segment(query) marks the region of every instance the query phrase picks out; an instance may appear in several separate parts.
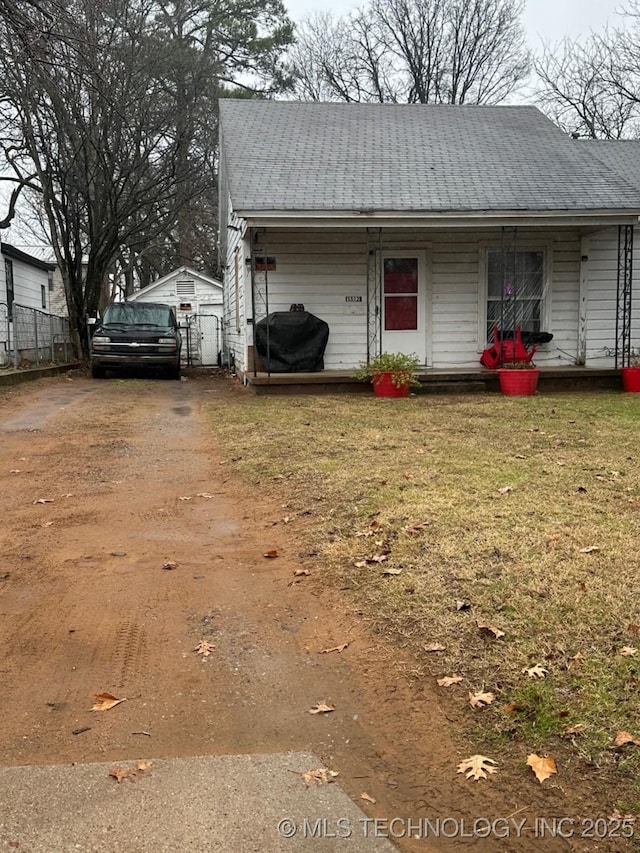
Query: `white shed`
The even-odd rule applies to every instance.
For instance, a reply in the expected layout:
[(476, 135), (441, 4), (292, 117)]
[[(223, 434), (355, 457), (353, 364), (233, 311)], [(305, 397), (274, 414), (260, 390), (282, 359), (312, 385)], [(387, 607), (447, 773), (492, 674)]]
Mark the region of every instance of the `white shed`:
[(130, 301), (157, 302), (170, 305), (174, 308), (183, 336), (183, 361), (188, 364), (201, 365), (212, 365), (218, 363), (218, 354), (222, 347), (222, 328), (223, 300), (222, 283), (188, 267), (182, 266), (128, 297)]

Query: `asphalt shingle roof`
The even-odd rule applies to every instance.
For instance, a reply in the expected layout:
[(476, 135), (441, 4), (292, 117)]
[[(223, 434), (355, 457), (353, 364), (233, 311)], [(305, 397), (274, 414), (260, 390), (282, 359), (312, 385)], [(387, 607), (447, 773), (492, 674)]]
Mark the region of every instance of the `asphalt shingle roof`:
[(577, 144), (599, 159), (610, 171), (615, 172), (630, 186), (636, 191), (636, 195), (640, 202), (640, 140), (580, 140)]
[(638, 210), (640, 197), (624, 175), (610, 169), (585, 146), (576, 143), (534, 107), (311, 103), (228, 99), (220, 102), (221, 145), (225, 174), (234, 209), (244, 213), (264, 211), (377, 211), (422, 212)]

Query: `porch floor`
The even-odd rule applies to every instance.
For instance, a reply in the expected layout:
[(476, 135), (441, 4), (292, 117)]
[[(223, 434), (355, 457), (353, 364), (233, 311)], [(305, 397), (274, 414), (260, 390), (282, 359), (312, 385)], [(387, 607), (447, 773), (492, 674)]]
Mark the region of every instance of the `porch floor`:
[[(269, 376), (266, 372), (246, 373), (246, 379), (251, 390), (257, 394), (342, 393), (370, 393), (370, 382), (355, 379), (353, 370), (324, 370), (311, 373), (273, 373)], [(425, 369), (416, 376), (421, 384), (413, 389), (416, 393), (448, 393), (499, 392), (497, 372), (480, 367), (476, 368), (442, 369)], [(619, 369), (611, 368), (595, 368), (568, 365), (563, 367), (551, 366), (541, 366), (538, 387), (539, 391), (588, 390), (618, 390), (622, 387)]]

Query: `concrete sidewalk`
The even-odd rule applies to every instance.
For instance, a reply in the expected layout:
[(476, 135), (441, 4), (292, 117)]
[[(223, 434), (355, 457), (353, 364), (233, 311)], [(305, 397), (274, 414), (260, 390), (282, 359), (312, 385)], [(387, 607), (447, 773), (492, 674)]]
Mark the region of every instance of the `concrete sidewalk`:
[(135, 760), (99, 764), (36, 766), (0, 768), (0, 850), (16, 849), (21, 853), (180, 853), (191, 851), (214, 853), (298, 853), (304, 851), (350, 851), (356, 853), (393, 853), (394, 847), (336, 783), (306, 787), (298, 774), (324, 766), (315, 755), (307, 753), (202, 757), (153, 760), (153, 766), (119, 783), (108, 774), (115, 767), (136, 769)]

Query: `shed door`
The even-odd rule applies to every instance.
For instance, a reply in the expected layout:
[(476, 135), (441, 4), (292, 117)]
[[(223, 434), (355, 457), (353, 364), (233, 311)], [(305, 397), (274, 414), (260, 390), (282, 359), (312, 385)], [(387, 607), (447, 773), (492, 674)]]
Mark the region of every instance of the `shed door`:
[(213, 304), (201, 304), (199, 308), (199, 322), (201, 337), (201, 363), (204, 365), (214, 365), (218, 363), (218, 353), (221, 347), (220, 336), (221, 315), (222, 306)]
[(389, 252), (382, 255), (382, 350), (388, 352), (415, 353), (423, 365), (426, 361), (425, 270), (424, 252)]

